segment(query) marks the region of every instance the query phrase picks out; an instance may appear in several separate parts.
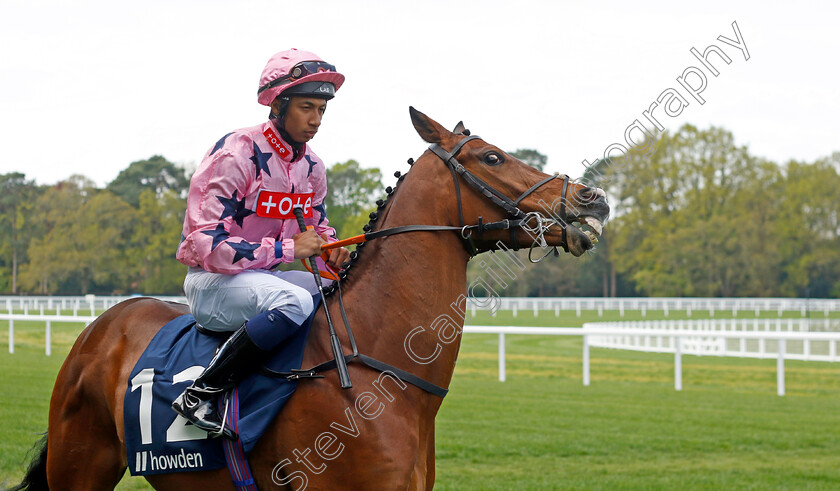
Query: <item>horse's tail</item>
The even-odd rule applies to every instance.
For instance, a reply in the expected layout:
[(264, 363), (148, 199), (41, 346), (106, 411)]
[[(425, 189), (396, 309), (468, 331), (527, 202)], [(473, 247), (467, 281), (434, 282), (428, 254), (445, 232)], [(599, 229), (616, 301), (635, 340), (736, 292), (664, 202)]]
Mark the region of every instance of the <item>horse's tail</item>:
[(10, 489), (9, 491), (44, 491), (49, 490), (46, 471), (47, 461), (48, 435), (45, 433), (43, 437), (35, 444), (30, 452), (35, 454), (30, 463), (25, 476), (20, 484)]

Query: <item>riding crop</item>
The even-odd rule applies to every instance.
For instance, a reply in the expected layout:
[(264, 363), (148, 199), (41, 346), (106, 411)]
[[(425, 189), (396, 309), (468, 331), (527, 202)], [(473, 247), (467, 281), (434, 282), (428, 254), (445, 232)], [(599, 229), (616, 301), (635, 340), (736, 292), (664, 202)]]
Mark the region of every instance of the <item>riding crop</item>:
[[(326, 303), (326, 299), (321, 278), (316, 261), (318, 254), (309, 257), (309, 260), (315, 281), (321, 297), (321, 301), (323, 306), (329, 328), (330, 340), (333, 353), (335, 359), (341, 387), (344, 389), (352, 388), (352, 384), (349, 375), (346, 362), (340, 342), (337, 335)], [(293, 211), (298, 223), (301, 233), (307, 230), (303, 217), (303, 211), (301, 207), (294, 207)]]

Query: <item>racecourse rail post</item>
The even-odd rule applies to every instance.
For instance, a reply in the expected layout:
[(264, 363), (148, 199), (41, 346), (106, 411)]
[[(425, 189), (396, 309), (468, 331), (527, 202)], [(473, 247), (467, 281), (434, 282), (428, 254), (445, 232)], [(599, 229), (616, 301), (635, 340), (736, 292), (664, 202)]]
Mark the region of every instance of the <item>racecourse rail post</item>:
[[(9, 323), (9, 351), (12, 355), (14, 351), (13, 344), (13, 329), (14, 329), (13, 325), (13, 321), (10, 316)], [(6, 303), (9, 315), (11, 316), (13, 313), (13, 308), (11, 302), (11, 300), (7, 298)]]
[(586, 333), (582, 335), (583, 340), (582, 345), (583, 343), (582, 361), (583, 365), (582, 369), (583, 373), (583, 386), (590, 386), (590, 360), (589, 337)]
[(673, 339), (674, 339), (674, 351), (675, 355), (674, 370), (675, 386), (675, 390), (680, 391), (682, 390), (682, 363), (681, 342), (681, 338), (679, 335), (675, 335)]
[(786, 346), (786, 341), (783, 337), (778, 340), (777, 376), (777, 392), (778, 396), (785, 396), (785, 371), (784, 362)]
[(95, 302), (96, 296), (93, 294), (87, 294), (86, 296), (85, 294), (85, 299), (88, 304), (90, 308), (90, 314), (92, 317), (95, 316)]
[(45, 334), (45, 356), (51, 356), (51, 321), (47, 319), (46, 323)]
[(505, 352), (505, 333), (499, 333), (499, 371), (499, 382), (505, 382), (506, 380)]

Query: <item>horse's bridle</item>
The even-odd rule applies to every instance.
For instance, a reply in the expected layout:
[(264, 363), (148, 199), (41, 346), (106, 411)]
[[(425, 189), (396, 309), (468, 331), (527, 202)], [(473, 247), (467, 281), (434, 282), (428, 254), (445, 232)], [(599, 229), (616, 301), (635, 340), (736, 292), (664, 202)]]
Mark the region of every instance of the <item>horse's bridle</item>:
[[(430, 145), (429, 149), (446, 163), (452, 174), (455, 190), (460, 225), (456, 227), (437, 225), (412, 225), (400, 226), (364, 233), (364, 241), (407, 232), (426, 231), (459, 231), (465, 248), (471, 257), (483, 251), (477, 248), (473, 240), (473, 230), (480, 236), (486, 231), (510, 230), (514, 250), (519, 250), (516, 232), (520, 227), (535, 239), (531, 246), (531, 251), (538, 245), (543, 248), (548, 247), (543, 235), (552, 226), (557, 225), (561, 227), (561, 247), (568, 253), (567, 233), (568, 217), (566, 213), (567, 195), (570, 178), (566, 175), (553, 174), (539, 181), (514, 200), (509, 198), (467, 169), (457, 161), (456, 156), (467, 142), (481, 137), (467, 134), (448, 152), (437, 143)], [(508, 213), (508, 218), (496, 222), (484, 223), (481, 216), (478, 217), (478, 224), (466, 225), (463, 214), (463, 207), (458, 176), (485, 197)], [(541, 187), (555, 178), (563, 178), (561, 205), (559, 216), (548, 218), (540, 212), (524, 212), (518, 207), (521, 201)], [(537, 260), (530, 258), (532, 262), (538, 262), (547, 256), (552, 250), (556, 252), (556, 247), (552, 247), (547, 253)]]
[[(547, 247), (543, 235), (551, 225), (558, 224), (561, 228), (561, 246), (568, 253), (566, 230), (568, 222), (566, 212), (567, 192), (569, 185), (569, 175), (561, 176), (555, 173), (539, 181), (514, 200), (506, 196), (460, 164), (456, 157), (464, 145), (471, 140), (480, 139), (477, 135), (471, 135), (467, 132), (465, 137), (456, 144), (451, 151), (447, 152), (438, 144), (433, 144), (428, 148), (446, 163), (452, 175), (456, 193), (459, 220), (462, 231), (461, 236), (469, 253), (473, 256), (480, 252), (473, 242), (471, 230), (477, 230), (479, 237), (485, 231), (510, 229), (513, 248), (518, 249), (516, 235), (517, 228), (523, 228), (535, 238), (532, 247), (538, 243), (542, 247)], [(485, 197), (508, 213), (509, 217), (503, 220), (484, 224), (480, 215), (476, 225), (465, 225), (459, 181), (457, 175)], [(519, 208), (519, 203), (528, 196), (555, 178), (563, 178), (559, 220), (549, 219), (537, 212), (526, 213)], [(528, 224), (532, 219), (536, 222), (534, 228)]]

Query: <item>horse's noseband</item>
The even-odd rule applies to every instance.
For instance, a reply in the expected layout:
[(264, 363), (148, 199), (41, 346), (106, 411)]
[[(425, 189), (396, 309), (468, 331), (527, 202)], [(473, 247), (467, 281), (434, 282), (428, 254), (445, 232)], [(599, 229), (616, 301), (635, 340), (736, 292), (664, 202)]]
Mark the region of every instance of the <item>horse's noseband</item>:
[[(455, 187), (458, 212), (462, 238), (469, 254), (473, 256), (480, 252), (473, 242), (472, 231), (477, 230), (479, 237), (484, 231), (497, 230), (510, 230), (513, 249), (518, 249), (516, 234), (517, 228), (522, 228), (534, 238), (531, 250), (538, 244), (542, 247), (547, 246), (543, 234), (553, 225), (559, 225), (562, 231), (561, 246), (568, 253), (566, 229), (568, 223), (566, 212), (567, 191), (569, 186), (569, 175), (562, 175), (563, 182), (559, 220), (548, 219), (539, 212), (526, 213), (519, 208), (519, 203), (525, 198), (550, 181), (561, 176), (555, 173), (539, 181), (514, 200), (509, 198), (467, 169), (457, 161), (456, 156), (467, 142), (481, 138), (476, 135), (469, 135), (461, 139), (449, 153), (438, 144), (433, 144), (428, 148), (446, 163), (452, 175)], [(466, 225), (464, 219), (461, 194), (458, 176), (485, 197), (508, 213), (508, 219), (484, 224), (479, 216), (477, 225)], [(534, 226), (528, 225), (532, 218), (536, 222)]]

